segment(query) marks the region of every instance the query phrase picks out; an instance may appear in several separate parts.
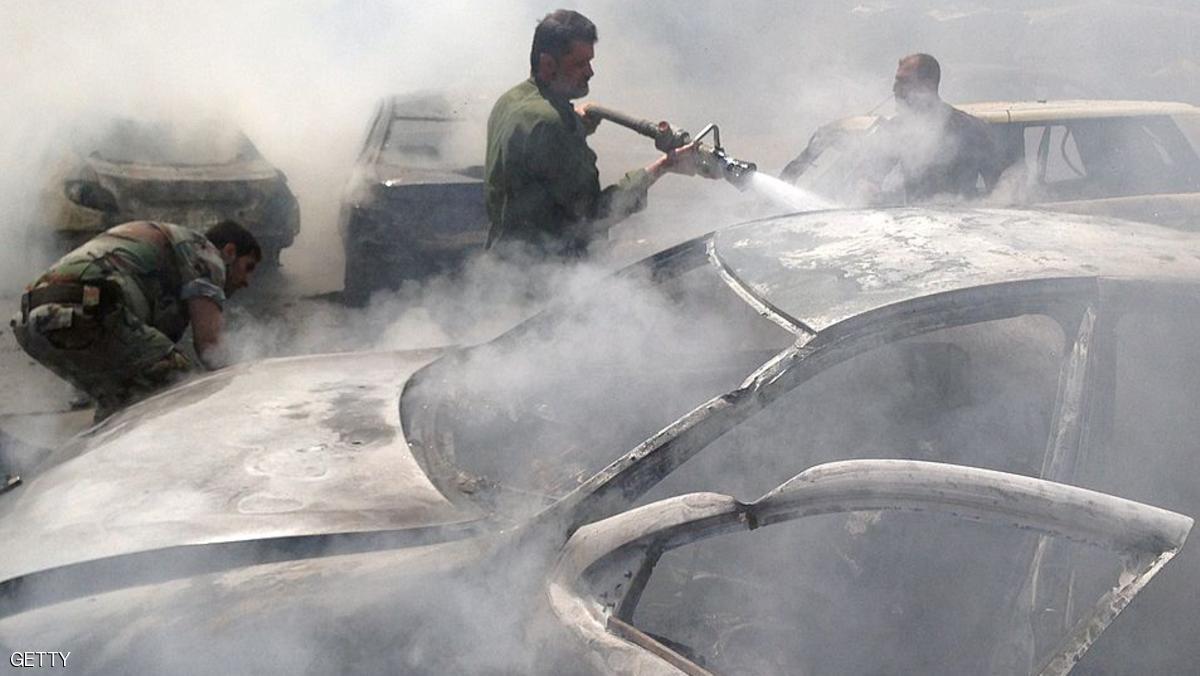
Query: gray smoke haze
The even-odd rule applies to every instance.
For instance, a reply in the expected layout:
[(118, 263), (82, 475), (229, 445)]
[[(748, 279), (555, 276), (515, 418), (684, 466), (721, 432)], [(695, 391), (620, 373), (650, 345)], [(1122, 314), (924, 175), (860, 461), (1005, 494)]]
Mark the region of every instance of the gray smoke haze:
[[(526, 76), (532, 27), (553, 5), (530, 2), (354, 2), (350, 0), (280, 0), (249, 3), (218, 0), (211, 2), (6, 3), (0, 10), (0, 81), (3, 85), (0, 210), (0, 284), (15, 294), (51, 257), (39, 234), (46, 224), (38, 206), (48, 176), (63, 150), (113, 117), (165, 119), (184, 128), (199, 119), (222, 118), (245, 130), (265, 157), (286, 173), (301, 205), (301, 235), (283, 257), (286, 278), (307, 293), (335, 291), (341, 284), (341, 244), (335, 223), (339, 202), (374, 105), (383, 96), (423, 89), (473, 90), (491, 98)], [(702, 2), (681, 3), (580, 2), (574, 6), (598, 23), (600, 34), (590, 99), (648, 118), (665, 118), (694, 132), (708, 122), (719, 122), (728, 150), (773, 174), (801, 151), (816, 125), (887, 103), (897, 57), (920, 50), (936, 54), (944, 68), (943, 96), (950, 102), (1085, 96), (1200, 101), (1200, 15), (1193, 2), (1008, 2), (1000, 10), (985, 2)], [(996, 429), (1041, 432), (1046, 391), (1019, 398), (1020, 385), (1047, 372), (1050, 350), (1029, 350), (1029, 373), (1008, 374), (1005, 363), (970, 372), (970, 383), (950, 382), (939, 373), (922, 380), (959, 390), (930, 392), (913, 384), (929, 364), (872, 356), (848, 375), (840, 371), (762, 415), (755, 426), (725, 439), (653, 496), (706, 488), (752, 498), (820, 459), (917, 451), (952, 460), (944, 447), (986, 449), (989, 459), (1001, 458), (1017, 442), (996, 436)], [(467, 391), (496, 400), (530, 392), (560, 406), (572, 395), (595, 406), (620, 395), (633, 410), (604, 420), (548, 419), (548, 425), (593, 425), (609, 456), (672, 420), (666, 409), (692, 406), (722, 389), (704, 383), (690, 400), (655, 401), (648, 383), (633, 398), (617, 375), (654, 371), (686, 348), (737, 347), (716, 318), (691, 316), (634, 279), (614, 291), (631, 302), (622, 323), (603, 313), (581, 316), (551, 345), (535, 342), (515, 350), (477, 355), (473, 376), (504, 377), (504, 388), (485, 378), (466, 382)], [(238, 360), (343, 350), (407, 348), (487, 340), (538, 309), (524, 285), (529, 271), (485, 260), (473, 263), (459, 280), (439, 279), (376, 295), (362, 311), (311, 299), (282, 301), (263, 315), (231, 303), (232, 347)], [(667, 177), (651, 191), (649, 209), (614, 230), (618, 236), (666, 244), (774, 208), (723, 183)], [(605, 183), (656, 157), (650, 142), (605, 124), (594, 138)], [(345, 666), (320, 662), (306, 639), (323, 635), (324, 625), (293, 617), (295, 624), (272, 628), (253, 625), (241, 647), (283, 642), (298, 669)], [(504, 607), (473, 608), (488, 590), (466, 579), (427, 595), (400, 585), (416, 608), (442, 600), (478, 623), (503, 624)], [(587, 393), (574, 392), (564, 373), (543, 370), (547, 362), (567, 363), (573, 353), (591, 354), (595, 372), (608, 360), (621, 360), (623, 370)], [(547, 285), (578, 299), (607, 271), (605, 265), (535, 271)], [(795, 432), (785, 424), (800, 417), (813, 421), (811, 456), (775, 455), (749, 466), (745, 448), (793, 448)], [(491, 668), (524, 667), (530, 657), (479, 645), (466, 664)], [(944, 414), (927, 403), (955, 399), (938, 439), (922, 438), (920, 421)], [(423, 664), (419, 641), (380, 668), (400, 670)], [(883, 402), (861, 410), (855, 405), (888, 386)], [(1010, 357), (1021, 348), (991, 340), (992, 352)], [(1135, 498), (1156, 502), (1154, 488), (1141, 485)], [(654, 326), (680, 343), (656, 342)], [(176, 666), (165, 655), (146, 666)], [(1181, 433), (1168, 441), (1181, 449), (1188, 442)], [(724, 373), (722, 388), (745, 374)], [(380, 617), (401, 627), (406, 618)]]

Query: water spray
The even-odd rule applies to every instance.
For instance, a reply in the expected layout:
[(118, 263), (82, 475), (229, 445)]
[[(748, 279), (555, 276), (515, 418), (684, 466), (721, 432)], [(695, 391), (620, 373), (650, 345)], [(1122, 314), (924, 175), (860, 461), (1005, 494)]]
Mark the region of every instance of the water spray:
[(654, 140), (656, 148), (663, 152), (668, 152), (682, 147), (694, 141), (700, 141), (712, 134), (712, 145), (697, 143), (697, 149), (700, 159), (697, 173), (710, 178), (724, 178), (740, 190), (746, 190), (757, 168), (754, 163), (740, 160), (729, 155), (721, 145), (719, 127), (715, 124), (709, 124), (694, 138), (685, 130), (674, 127), (666, 121), (653, 122), (645, 119), (640, 119), (612, 109), (590, 103), (585, 110), (588, 116), (613, 122)]

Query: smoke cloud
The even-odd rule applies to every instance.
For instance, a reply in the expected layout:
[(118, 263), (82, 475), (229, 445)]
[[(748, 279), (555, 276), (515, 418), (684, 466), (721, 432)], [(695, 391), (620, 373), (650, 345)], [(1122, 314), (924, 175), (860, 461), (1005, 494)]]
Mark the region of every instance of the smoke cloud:
[[(457, 278), (438, 278), (376, 295), (364, 310), (313, 297), (340, 289), (342, 258), (337, 211), (374, 105), (382, 97), (419, 90), (454, 89), (493, 98), (527, 75), (529, 41), (536, 21), (555, 6), (524, 0), (491, 3), (322, 0), (114, 2), (6, 3), (0, 10), (0, 81), (3, 85), (0, 190), (0, 284), (8, 301), (53, 257), (42, 201), (64, 153), (93, 137), (113, 117), (164, 120), (183, 129), (198, 120), (220, 118), (243, 130), (267, 159), (285, 172), (301, 206), (301, 235), (283, 255), (282, 288), (230, 303), (230, 346), (237, 360), (348, 350), (411, 348), (484, 342), (543, 307), (550, 288), (580, 299), (616, 264), (740, 219), (780, 210), (779, 204), (721, 183), (668, 177), (651, 190), (649, 209), (615, 228), (615, 252), (600, 265), (532, 270), (543, 291), (529, 291), (530, 269), (477, 259)], [(692, 131), (718, 121), (728, 151), (773, 175), (802, 150), (814, 128), (832, 119), (873, 110), (886, 113), (897, 58), (919, 50), (937, 55), (943, 66), (942, 94), (949, 102), (1086, 96), (1200, 101), (1200, 15), (1192, 1), (1088, 2), (1020, 0), (1004, 4), (962, 1), (770, 2), (610, 3), (597, 0), (575, 4), (600, 27), (590, 98), (642, 117), (667, 119)], [(719, 489), (750, 499), (820, 459), (911, 451), (960, 462), (939, 444), (986, 449), (986, 461), (1010, 470), (1002, 428), (1043, 436), (1052, 382), (1030, 401), (1015, 394), (1021, 381), (1054, 374), (1045, 344), (1011, 346), (992, 336), (1001, 364), (963, 374), (928, 373), (959, 363), (935, 346), (889, 362), (867, 361), (851, 374), (832, 373), (830, 389), (813, 388), (705, 454), (708, 458), (661, 485), (654, 498), (686, 490)], [(494, 402), (535, 391), (550, 404), (581, 398), (568, 377), (584, 369), (547, 372), (547, 361), (570, 365), (573, 354), (588, 354), (594, 379), (606, 360), (621, 361), (625, 371), (649, 371), (688, 349), (735, 350), (738, 337), (638, 279), (617, 286), (613, 299), (629, 300), (622, 323), (610, 323), (608, 314), (584, 315), (551, 343), (534, 341), (510, 350), (474, 353), (463, 389)], [(549, 419), (546, 425), (592, 426), (606, 456), (585, 458), (590, 469), (746, 374), (729, 372), (694, 387), (692, 398), (652, 402), (663, 410), (630, 410), (608, 419)], [(605, 183), (657, 156), (649, 142), (607, 123), (593, 137)], [(485, 625), (501, 623), (505, 607), (473, 604), (490, 591), (470, 578), (431, 595), (396, 584), (418, 610), (447, 596), (454, 612)], [(809, 456), (776, 455), (748, 467), (743, 448), (792, 448), (797, 437), (787, 424), (801, 417), (816, 421), (807, 436), (823, 444)], [(628, 383), (611, 375), (587, 395), (590, 406), (621, 397), (631, 409), (654, 398), (648, 384), (631, 397)], [(255, 629), (238, 650), (276, 639), (323, 635), (324, 628), (293, 616), (294, 626)], [(525, 667), (530, 656), (501, 651), (491, 665), (477, 646), (484, 668)], [(1029, 373), (1009, 374), (1005, 365), (1017, 348), (1027, 349)], [(898, 383), (878, 405), (859, 409), (856, 403), (876, 395), (885, 376)], [(423, 665), (420, 643), (383, 667)], [(921, 420), (945, 415), (943, 437), (926, 439)], [(317, 659), (302, 646), (290, 646), (301, 671)], [(373, 617), (402, 628), (404, 620), (376, 607)], [(1192, 447), (1182, 433), (1163, 443), (1173, 449)], [(1154, 502), (1155, 487), (1139, 485), (1137, 498)], [(477, 444), (481, 466), (488, 468), (488, 444)], [(1175, 486), (1170, 498), (1182, 505), (1188, 489)], [(913, 384), (919, 380), (944, 389), (931, 393)], [(950, 401), (949, 413), (927, 404)], [(506, 470), (523, 469), (516, 454)], [(172, 664), (150, 656), (148, 667)]]

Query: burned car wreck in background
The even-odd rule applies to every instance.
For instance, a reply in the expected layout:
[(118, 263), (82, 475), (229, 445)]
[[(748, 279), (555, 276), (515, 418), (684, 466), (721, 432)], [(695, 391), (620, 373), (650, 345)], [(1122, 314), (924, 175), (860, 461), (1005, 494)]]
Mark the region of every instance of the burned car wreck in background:
[(182, 126), (121, 119), (112, 122), (91, 142), (85, 142), (64, 161), (48, 189), (42, 211), (53, 228), (61, 251), (70, 250), (113, 225), (134, 220), (153, 220), (180, 224), (200, 231), (230, 218), (244, 225), (255, 235), (263, 249), (264, 262), (278, 264), (280, 250), (291, 245), (300, 229), (299, 203), (289, 188), (285, 174), (268, 162), (241, 131), (216, 122)]
[(59, 448), (0, 501), (1, 644), (71, 646), (78, 669), (210, 673), (214, 667), (273, 672), (814, 673), (1065, 673), (1080, 658), (1084, 671), (1182, 673), (1198, 658), (1191, 623), (1200, 558), (1185, 538), (1200, 504), (1195, 485), (1200, 333), (1200, 240), (1195, 235), (1106, 219), (1006, 210), (891, 209), (803, 214), (740, 224), (664, 251), (548, 308), (494, 341), (463, 349), (325, 355), (262, 361), (227, 369), (138, 403)]
[[(1200, 221), (1200, 108), (1182, 103), (1134, 101), (1066, 100), (1060, 101), (1009, 102), (961, 104), (956, 107), (988, 123), (1005, 175), (989, 203), (1036, 205), (1059, 211), (1116, 217), (1193, 230)], [(847, 204), (860, 204), (865, 196), (856, 193), (856, 176), (863, 157), (863, 140), (876, 129), (882, 118), (860, 115), (833, 122), (817, 129), (805, 150), (782, 171), (782, 178), (827, 198)], [(903, 202), (903, 195), (895, 192), (867, 199), (880, 204)]]
[(456, 270), (471, 253), (483, 250), (488, 224), (483, 192), (483, 168), (479, 161), (484, 140), (473, 135), (486, 121), (487, 103), (477, 97), (447, 93), (399, 95), (382, 101), (373, 117), (343, 201), (338, 223), (345, 252), (344, 300), (353, 305), (363, 305), (374, 290), (395, 289), (405, 280), (419, 280)]

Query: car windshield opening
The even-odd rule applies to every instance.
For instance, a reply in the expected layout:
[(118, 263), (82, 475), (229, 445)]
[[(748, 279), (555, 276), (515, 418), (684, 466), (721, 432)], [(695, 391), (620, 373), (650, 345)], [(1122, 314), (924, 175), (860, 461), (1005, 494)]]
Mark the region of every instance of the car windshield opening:
[(397, 116), (392, 119), (380, 152), (380, 162), (390, 166), (417, 169), (432, 169), (444, 171), (454, 171), (481, 164), (479, 150), (482, 142), (471, 121), (449, 118), (406, 116)]
[(442, 479), (456, 484), (442, 489), (482, 493), (475, 479), (502, 492), (540, 499), (542, 504), (562, 496), (633, 447), (703, 402), (737, 387), (754, 370), (792, 343), (794, 336), (755, 311), (728, 287), (714, 266), (699, 255), (695, 264), (666, 274), (648, 265), (608, 279), (580, 293), (561, 299), (556, 306), (497, 339), (431, 365), (409, 387), (400, 403), (405, 421), (419, 415), (431, 422), (418, 426), (419, 443), (460, 474)]

